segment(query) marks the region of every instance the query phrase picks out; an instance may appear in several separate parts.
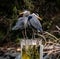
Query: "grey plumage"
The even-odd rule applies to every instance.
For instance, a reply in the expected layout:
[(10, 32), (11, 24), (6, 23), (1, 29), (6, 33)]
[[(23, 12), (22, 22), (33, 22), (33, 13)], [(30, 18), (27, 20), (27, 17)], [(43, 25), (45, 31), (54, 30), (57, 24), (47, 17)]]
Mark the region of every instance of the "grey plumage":
[[(27, 11), (22, 12), (24, 13), (22, 18), (21, 16), (16, 23), (16, 24), (12, 29), (12, 30), (25, 29), (26, 29), (28, 25), (34, 27), (36, 30), (37, 28), (38, 33), (40, 30), (42, 33), (43, 29), (42, 31), (42, 26), (40, 22), (37, 17), (39, 17), (37, 15), (33, 13), (34, 14), (30, 14), (30, 13), (31, 12)], [(29, 18), (30, 16), (30, 20)]]
[(29, 25), (33, 27), (39, 32), (43, 32), (41, 23), (40, 22), (36, 16), (32, 14), (28, 17), (31, 17), (31, 19), (29, 19)]
[(23, 30), (21, 29), (26, 29), (27, 26), (28, 16), (30, 13), (30, 11), (27, 11), (27, 10), (23, 12), (21, 14), (23, 13), (23, 17), (20, 17), (16, 23), (16, 25), (11, 29), (13, 30), (17, 30), (19, 29)]
[(28, 18), (26, 17), (20, 17), (16, 23), (16, 24), (12, 29), (12, 30), (16, 30), (21, 29), (21, 30), (26, 28), (27, 26), (27, 22)]

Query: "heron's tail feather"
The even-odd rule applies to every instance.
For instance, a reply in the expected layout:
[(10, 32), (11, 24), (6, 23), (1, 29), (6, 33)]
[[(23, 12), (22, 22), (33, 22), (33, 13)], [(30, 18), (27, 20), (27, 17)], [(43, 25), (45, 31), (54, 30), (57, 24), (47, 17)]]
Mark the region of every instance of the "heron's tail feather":
[(13, 30), (17, 30), (19, 29), (15, 26), (11, 29)]
[(42, 28), (38, 28), (38, 32), (43, 32), (43, 29)]

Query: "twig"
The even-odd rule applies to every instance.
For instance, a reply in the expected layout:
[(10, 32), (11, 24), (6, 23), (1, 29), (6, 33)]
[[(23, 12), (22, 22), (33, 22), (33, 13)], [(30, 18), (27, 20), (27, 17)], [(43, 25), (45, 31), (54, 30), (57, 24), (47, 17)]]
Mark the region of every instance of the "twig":
[(46, 34), (50, 36), (51, 36), (57, 40), (60, 40), (58, 38), (48, 32), (43, 33)]
[(42, 37), (46, 43), (46, 37), (45, 39), (44, 35), (38, 34), (38, 36)]
[(56, 28), (60, 31), (59, 25), (58, 27), (56, 24)]

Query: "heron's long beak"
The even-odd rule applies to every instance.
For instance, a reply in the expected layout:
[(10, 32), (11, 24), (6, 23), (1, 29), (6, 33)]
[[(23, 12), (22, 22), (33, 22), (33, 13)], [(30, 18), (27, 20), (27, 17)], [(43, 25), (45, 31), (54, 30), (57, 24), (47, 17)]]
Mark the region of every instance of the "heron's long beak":
[(38, 19), (42, 20), (42, 18), (36, 15), (35, 15)]
[(41, 20), (42, 20), (42, 18), (38, 16), (37, 18)]
[(24, 13), (22, 12), (20, 13), (18, 14), (20, 15)]

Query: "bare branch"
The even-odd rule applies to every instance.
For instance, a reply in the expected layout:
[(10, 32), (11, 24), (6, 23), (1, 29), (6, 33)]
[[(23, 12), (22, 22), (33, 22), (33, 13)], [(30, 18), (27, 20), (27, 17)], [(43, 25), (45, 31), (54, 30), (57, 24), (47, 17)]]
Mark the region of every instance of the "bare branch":
[(60, 31), (59, 25), (58, 27), (56, 24), (56, 28)]

